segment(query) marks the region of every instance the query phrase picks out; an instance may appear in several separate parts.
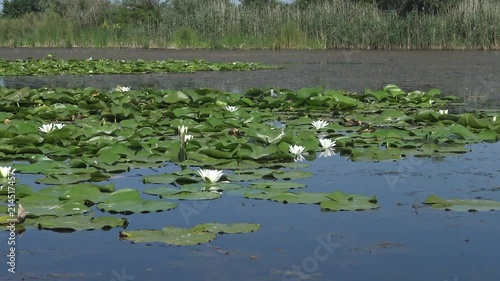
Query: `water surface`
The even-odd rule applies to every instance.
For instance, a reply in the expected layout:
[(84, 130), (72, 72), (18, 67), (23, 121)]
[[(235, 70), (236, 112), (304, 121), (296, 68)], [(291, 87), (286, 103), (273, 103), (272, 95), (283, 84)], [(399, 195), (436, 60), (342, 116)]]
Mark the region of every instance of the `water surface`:
[[(157, 229), (167, 225), (183, 227), (214, 221), (223, 223), (252, 222), (261, 224), (261, 229), (255, 233), (220, 236), (211, 243), (195, 246), (179, 247), (156, 244), (135, 244), (118, 239), (119, 229), (65, 233), (29, 229), (17, 239), (18, 258), (17, 275), (8, 274), (5, 267), (0, 273), (2, 280), (107, 280), (112, 281), (139, 280), (375, 280), (498, 281), (500, 277), (496, 252), (500, 230), (500, 212), (462, 213), (440, 211), (422, 206), (421, 202), (431, 193), (446, 198), (482, 198), (500, 200), (500, 180), (499, 173), (500, 143), (471, 145), (468, 154), (440, 159), (417, 158), (377, 163), (351, 161), (339, 155), (315, 159), (306, 170), (313, 172), (315, 177), (298, 181), (308, 185), (306, 192), (330, 192), (338, 190), (350, 193), (377, 195), (381, 209), (364, 212), (321, 212), (318, 205), (298, 205), (246, 199), (240, 196), (225, 194), (221, 199), (205, 202), (180, 201), (180, 207), (166, 212), (125, 216), (130, 222), (128, 229)], [(359, 91), (366, 87), (379, 88), (388, 83), (394, 83), (411, 90), (437, 87), (445, 92), (466, 98), (470, 107), (484, 106), (484, 98), (491, 101), (499, 101), (500, 79), (496, 70), (500, 68), (500, 52), (417, 52), (399, 51), (395, 52), (289, 51), (208, 51), (33, 49), (0, 49), (0, 57), (14, 58), (43, 57), (50, 53), (62, 58), (106, 57), (120, 59), (185, 59), (202, 58), (213, 61), (256, 61), (285, 65), (283, 70), (269, 71), (180, 74), (115, 75), (45, 77), (3, 77), (5, 87), (87, 87), (112, 88), (117, 84), (140, 88), (191, 88), (208, 87), (234, 91), (243, 91), (250, 87), (278, 87), (294, 89), (317, 85)], [(141, 183), (142, 175), (170, 171), (178, 167), (168, 165), (154, 169), (135, 169), (114, 181), (117, 189), (129, 187), (143, 190), (152, 186)], [(18, 175), (18, 182), (42, 188), (33, 182), (38, 176)], [(7, 250), (6, 238), (8, 233), (3, 232), (0, 237), (2, 252)], [(182, 214), (181, 209), (196, 210), (192, 215)], [(145, 194), (143, 198), (155, 198)]]

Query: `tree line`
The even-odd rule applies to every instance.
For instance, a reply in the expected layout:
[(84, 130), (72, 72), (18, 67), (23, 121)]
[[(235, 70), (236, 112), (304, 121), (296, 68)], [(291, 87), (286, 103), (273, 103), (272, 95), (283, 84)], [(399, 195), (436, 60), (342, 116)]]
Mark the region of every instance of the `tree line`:
[(52, 11), (65, 18), (87, 25), (98, 24), (105, 19), (114, 23), (153, 22), (158, 19), (163, 12), (171, 12), (185, 14), (190, 14), (209, 2), (218, 2), (224, 5), (241, 5), (258, 9), (280, 5), (294, 5), (302, 9), (308, 9), (312, 5), (317, 5), (326, 2), (350, 1), (360, 5), (375, 5), (379, 10), (388, 11), (395, 11), (400, 16), (404, 16), (413, 11), (420, 13), (433, 14), (443, 12), (457, 4), (458, 0), (296, 0), (290, 3), (273, 0), (241, 0), (237, 2), (230, 0), (4, 0), (1, 16), (8, 18), (18, 18), (30, 13), (39, 13), (47, 11)]

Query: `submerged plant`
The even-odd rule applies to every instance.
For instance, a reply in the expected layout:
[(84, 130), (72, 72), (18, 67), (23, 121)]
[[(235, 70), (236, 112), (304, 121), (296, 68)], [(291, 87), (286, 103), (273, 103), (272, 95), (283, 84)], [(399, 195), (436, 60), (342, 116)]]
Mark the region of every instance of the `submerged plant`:
[(197, 171), (198, 173), (202, 178), (205, 183), (215, 183), (219, 181), (223, 174), (223, 171), (221, 170), (201, 169)]

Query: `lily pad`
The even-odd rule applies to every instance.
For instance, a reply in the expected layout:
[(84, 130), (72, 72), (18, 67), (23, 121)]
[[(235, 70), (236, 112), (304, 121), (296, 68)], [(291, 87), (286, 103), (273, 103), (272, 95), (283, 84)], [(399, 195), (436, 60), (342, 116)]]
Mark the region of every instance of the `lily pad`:
[(57, 196), (46, 195), (42, 193), (34, 193), (34, 194), (21, 198), (19, 201), (23, 206), (27, 213), (27, 217), (31, 218), (50, 215), (53, 216), (64, 216), (82, 214), (89, 212), (90, 210), (83, 202), (67, 201), (61, 201)]
[(174, 183), (179, 176), (177, 176), (173, 174), (161, 174), (159, 175), (148, 175), (143, 177), (143, 182), (146, 183), (166, 184)]
[(114, 227), (125, 227), (128, 223), (126, 219), (113, 217), (101, 217), (93, 218), (90, 216), (85, 216), (79, 215), (81, 216), (50, 217), (46, 217), (42, 218), (38, 221), (39, 228), (44, 229), (48, 229), (61, 231), (70, 230), (87, 230), (104, 229), (108, 229)]
[(325, 196), (332, 200), (322, 201), (320, 204), (322, 210), (335, 211), (358, 211), (374, 209), (379, 208), (376, 196), (367, 196), (352, 194), (348, 194), (338, 191)]
[(166, 187), (162, 187), (158, 188), (145, 189), (144, 193), (154, 195), (158, 195), (162, 198), (176, 199), (187, 200), (210, 200), (220, 198), (222, 194), (207, 191), (203, 191), (195, 190), (197, 191), (182, 190)]
[(478, 211), (485, 211), (500, 210), (500, 202), (496, 201), (486, 200), (461, 200), (457, 199), (447, 200), (434, 195), (429, 195), (423, 203), (429, 205), (433, 208), (442, 209), (449, 211), (456, 211), (460, 212), (471, 211), (469, 212)]
[(158, 230), (150, 230), (124, 231), (120, 232), (120, 239), (129, 240), (138, 243), (146, 243), (159, 242), (179, 246), (196, 245), (210, 242), (216, 238), (216, 234), (192, 228), (183, 228), (168, 226)]
[(214, 222), (215, 223), (206, 223), (193, 227), (193, 229), (214, 233), (221, 234), (228, 234), (247, 233), (256, 231), (260, 229), (260, 225), (258, 224), (245, 223), (225, 224), (218, 223)]
[(266, 189), (274, 189), (285, 190), (297, 188), (301, 188), (306, 187), (306, 185), (301, 183), (285, 181), (267, 181), (265, 182), (256, 182), (251, 184), (252, 189), (253, 188)]
[(292, 179), (297, 179), (308, 178), (313, 176), (313, 173), (309, 172), (302, 171), (298, 170), (295, 170), (291, 171), (277, 171), (272, 173), (273, 177), (274, 177), (277, 179), (283, 179), (287, 180)]
[(144, 200), (140, 198), (140, 194), (138, 190), (132, 189), (121, 189), (110, 194), (103, 202), (98, 204), (97, 206), (100, 210), (115, 213), (138, 213), (138, 212), (142, 213), (162, 211), (173, 209), (178, 205), (172, 202), (168, 202), (159, 200)]

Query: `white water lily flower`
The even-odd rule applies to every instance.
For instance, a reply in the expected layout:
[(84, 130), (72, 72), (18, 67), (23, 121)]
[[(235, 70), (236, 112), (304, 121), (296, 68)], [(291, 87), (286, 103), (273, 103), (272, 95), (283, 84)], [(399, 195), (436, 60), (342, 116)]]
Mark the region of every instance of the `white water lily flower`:
[(294, 162), (300, 162), (306, 159), (304, 157), (302, 154), (297, 154), (294, 159)]
[(329, 157), (335, 155), (336, 155), (334, 151), (331, 149), (328, 148), (324, 150), (320, 153), (319, 157)]
[(192, 139), (194, 137), (191, 135), (184, 135), (184, 142), (186, 142)]
[(49, 133), (57, 129), (62, 129), (65, 125), (66, 124), (58, 123), (51, 123), (49, 124), (45, 124), (38, 128), (39, 131), (45, 133)]
[(275, 91), (272, 87), (270, 91), (270, 96), (275, 98), (279, 96), (280, 94), (280, 92)]
[(303, 155), (302, 154), (305, 148), (306, 147), (295, 145), (289, 147), (289, 152), (295, 155), (295, 159), (294, 160), (295, 162), (299, 161), (303, 161), (305, 159)]
[(496, 122), (497, 118), (497, 116), (493, 116), (492, 121), (495, 122)]
[(24, 209), (20, 203), (18, 204), (17, 221), (19, 223), (20, 223), (24, 222), (27, 214), (28, 212)]
[(187, 127), (183, 125), (182, 126), (178, 126), (178, 131), (180, 135), (184, 135), (187, 134), (188, 131), (188, 127)]
[(221, 170), (220, 170), (201, 169), (197, 171), (198, 173), (206, 183), (215, 183), (219, 181), (223, 174), (223, 171)]
[(331, 139), (324, 138), (320, 138), (319, 141), (323, 149), (329, 149), (333, 148), (336, 144), (336, 141), (332, 141)]
[(429, 104), (433, 104), (434, 102), (434, 100), (429, 100), (429, 102), (428, 100)]
[(302, 154), (305, 148), (306, 147), (295, 145), (291, 145), (289, 148), (289, 152), (293, 154), (298, 155)]
[(230, 112), (234, 112), (238, 110), (238, 107), (236, 106), (226, 106), (226, 107), (225, 109)]
[(65, 125), (66, 124), (57, 123), (53, 123), (55, 124), (51, 124), (56, 128), (52, 128), (54, 129), (58, 128), (56, 129), (62, 129)]
[(311, 123), (316, 129), (317, 130), (321, 129), (325, 127), (329, 124), (327, 121), (321, 119), (317, 119), (319, 120), (313, 121)]
[(2, 167), (4, 166), (0, 166), (0, 176), (4, 178), (7, 178), (9, 175), (12, 169), (12, 168), (8, 166)]
[(447, 109), (445, 110), (440, 110), (438, 111), (440, 115), (441, 113), (443, 115), (444, 114), (448, 114), (448, 110)]
[(42, 125), (42, 126), (38, 128), (38, 130), (44, 133), (48, 133), (54, 130), (54, 125), (52, 124), (46, 124)]
[(121, 92), (129, 92), (131, 89), (131, 87), (120, 86), (116, 86), (116, 91)]

